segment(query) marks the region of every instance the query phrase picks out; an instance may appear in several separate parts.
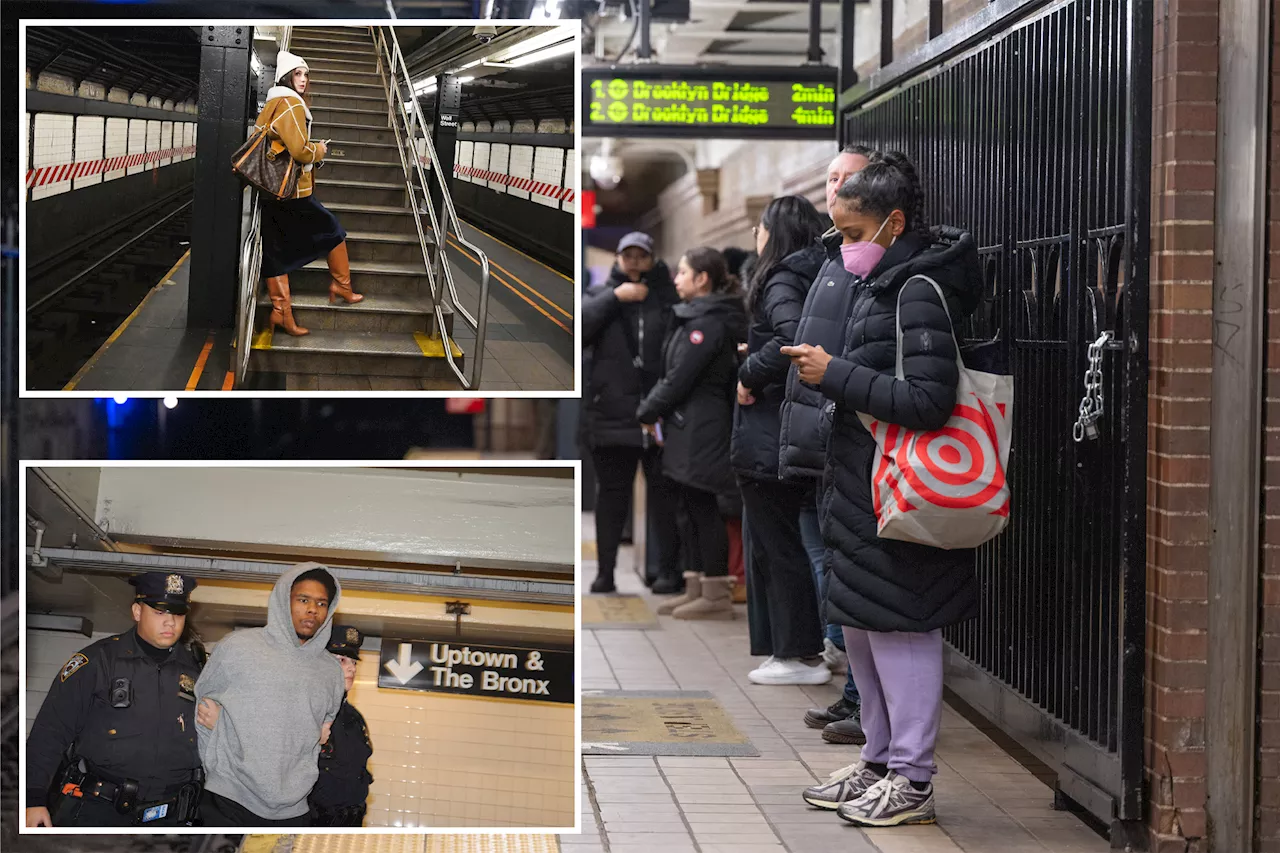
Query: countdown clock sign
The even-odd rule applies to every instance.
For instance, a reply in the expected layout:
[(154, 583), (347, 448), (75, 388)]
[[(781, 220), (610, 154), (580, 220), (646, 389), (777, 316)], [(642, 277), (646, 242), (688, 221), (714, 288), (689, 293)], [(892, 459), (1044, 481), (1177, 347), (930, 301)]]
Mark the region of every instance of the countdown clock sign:
[(583, 133), (587, 136), (663, 137), (668, 138), (764, 138), (786, 140), (836, 140), (836, 69), (824, 67), (715, 67), (646, 65), (642, 66), (585, 68), (583, 72)]

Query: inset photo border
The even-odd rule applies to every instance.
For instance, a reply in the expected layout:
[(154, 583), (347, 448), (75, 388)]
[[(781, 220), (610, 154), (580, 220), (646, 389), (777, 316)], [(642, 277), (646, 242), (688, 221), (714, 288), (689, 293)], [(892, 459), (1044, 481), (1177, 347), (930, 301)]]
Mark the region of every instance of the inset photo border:
[[(19, 207), (19, 393), (21, 397), (344, 396), (377, 395), (577, 398), (580, 394), (582, 258), (581, 171), (581, 21), (478, 20), (122, 20), (20, 20), (19, 155), (24, 189)], [(244, 92), (207, 105), (208, 92)]]
[[(579, 611), (581, 462), (469, 461), (404, 463), (23, 461), (19, 472), (20, 510), (26, 522), (19, 588), (19, 712), (26, 728), (18, 747), (22, 834), (322, 833), (389, 834), (576, 834), (581, 832), (581, 616)], [(298, 824), (265, 824), (262, 819), (299, 820)], [(25, 826), (48, 817), (56, 826)]]

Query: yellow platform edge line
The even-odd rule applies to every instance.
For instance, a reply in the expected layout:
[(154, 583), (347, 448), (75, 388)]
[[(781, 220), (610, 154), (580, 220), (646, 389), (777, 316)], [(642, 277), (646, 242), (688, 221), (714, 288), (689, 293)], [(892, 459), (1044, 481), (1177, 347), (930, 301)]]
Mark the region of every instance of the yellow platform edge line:
[[(436, 335), (429, 336), (423, 332), (415, 331), (413, 336), (424, 356), (428, 358), (445, 358), (445, 353), (443, 342), (440, 336)], [(462, 358), (464, 353), (454, 340), (450, 339), (451, 352), (454, 358)]]
[(258, 350), (268, 350), (272, 348), (273, 334), (273, 326), (269, 323), (264, 329), (254, 335), (252, 340), (251, 349)]

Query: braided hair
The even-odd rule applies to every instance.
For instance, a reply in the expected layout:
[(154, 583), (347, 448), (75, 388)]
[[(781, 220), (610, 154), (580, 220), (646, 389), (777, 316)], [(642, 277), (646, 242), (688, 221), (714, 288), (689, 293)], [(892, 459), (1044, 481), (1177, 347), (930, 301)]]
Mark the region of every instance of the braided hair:
[(867, 167), (850, 177), (837, 193), (837, 199), (859, 211), (882, 219), (886, 218), (895, 210), (902, 210), (906, 219), (904, 231), (916, 233), (928, 239), (929, 230), (924, 211), (924, 193), (917, 171), (909, 159), (903, 153), (891, 151), (875, 155)]

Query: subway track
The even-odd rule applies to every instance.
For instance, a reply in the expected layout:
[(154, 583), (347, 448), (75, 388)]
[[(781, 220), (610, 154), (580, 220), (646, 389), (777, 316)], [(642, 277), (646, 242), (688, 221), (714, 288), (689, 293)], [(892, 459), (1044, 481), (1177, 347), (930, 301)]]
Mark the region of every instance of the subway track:
[(26, 385), (28, 390), (61, 390), (143, 300), (149, 290), (180, 260), (190, 245), (192, 191), (187, 188), (84, 240), (65, 251), (27, 267), (26, 297)]

